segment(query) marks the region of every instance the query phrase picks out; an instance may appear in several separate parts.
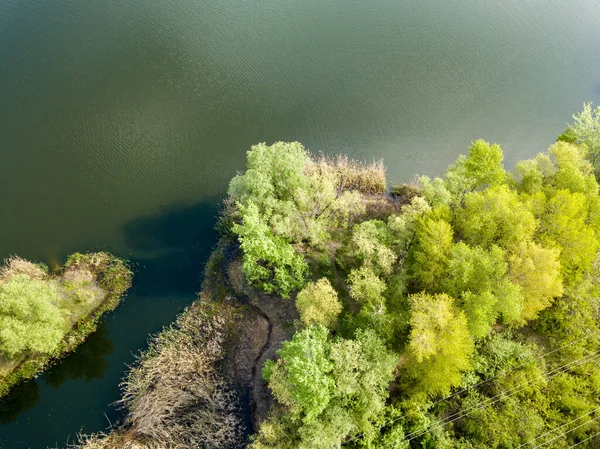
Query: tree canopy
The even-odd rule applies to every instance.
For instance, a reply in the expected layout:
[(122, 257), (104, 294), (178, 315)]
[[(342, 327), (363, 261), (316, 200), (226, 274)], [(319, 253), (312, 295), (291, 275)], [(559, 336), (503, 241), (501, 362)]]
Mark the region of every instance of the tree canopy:
[(56, 283), (49, 281), (31, 279), (27, 274), (17, 274), (6, 282), (0, 282), (0, 350), (11, 358), (26, 351), (45, 353), (51, 353), (62, 339), (67, 329), (65, 314), (58, 306), (59, 302), (59, 293)]
[[(600, 401), (600, 361), (589, 357), (600, 350), (600, 275), (600, 197), (596, 176), (600, 141), (599, 110), (587, 105), (556, 143), (535, 158), (518, 162), (513, 170), (505, 171), (501, 146), (478, 140), (439, 178), (420, 177), (417, 184), (395, 188), (390, 196), (371, 197), (354, 191), (352, 201), (337, 182), (321, 180), (309, 154), (297, 144), (252, 147), (247, 173), (233, 180), (230, 192), (238, 204), (234, 230), (243, 249), (246, 277), (268, 292), (295, 294), (302, 324), (263, 371), (277, 404), (250, 444), (253, 449), (415, 447), (475, 449), (519, 447), (531, 441), (562, 449), (580, 443), (582, 447), (596, 447)], [(269, 239), (246, 242), (252, 226)], [(287, 247), (285, 259), (272, 256)], [(552, 429), (571, 428), (572, 432), (560, 434)], [(276, 269), (289, 274), (276, 280)], [(254, 183), (270, 186), (255, 190)], [(333, 261), (319, 266), (314, 260)], [(581, 418), (579, 428), (569, 424)]]

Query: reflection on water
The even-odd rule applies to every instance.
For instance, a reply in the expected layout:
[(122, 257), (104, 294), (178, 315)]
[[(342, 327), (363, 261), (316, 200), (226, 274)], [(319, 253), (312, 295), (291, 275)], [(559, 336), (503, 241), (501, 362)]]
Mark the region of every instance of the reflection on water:
[(37, 381), (34, 380), (20, 383), (12, 389), (8, 395), (0, 399), (0, 424), (6, 424), (11, 422), (17, 418), (19, 414), (33, 407), (40, 399)]
[(56, 388), (69, 379), (82, 379), (86, 382), (103, 377), (108, 366), (106, 358), (114, 349), (113, 343), (110, 339), (108, 330), (104, 322), (98, 324), (97, 331), (89, 336), (87, 340), (78, 347), (76, 351), (70, 354), (48, 369), (42, 378), (20, 383), (11, 390), (9, 394), (0, 400), (0, 424), (7, 424), (17, 419), (21, 413), (32, 408), (40, 399), (38, 383), (42, 381)]
[(57, 388), (68, 379), (82, 379), (87, 382), (93, 379), (97, 379), (102, 378), (107, 368), (106, 356), (114, 350), (113, 342), (110, 340), (108, 331), (105, 323), (101, 322), (96, 332), (89, 336), (85, 342), (77, 348), (77, 350), (49, 369), (44, 376), (45, 382)]

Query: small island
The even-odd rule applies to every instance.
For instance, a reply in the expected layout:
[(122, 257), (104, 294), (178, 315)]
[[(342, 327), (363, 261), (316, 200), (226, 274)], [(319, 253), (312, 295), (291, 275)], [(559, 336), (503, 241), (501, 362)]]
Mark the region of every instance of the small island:
[(388, 191), (383, 163), (356, 163), (343, 156), (331, 159), (310, 154), (299, 142), (254, 145), (247, 154), (247, 170), (232, 179), (218, 225), (221, 238), (207, 265), (203, 289), (198, 300), (169, 327), (155, 337), (123, 383), (124, 422), (106, 435), (83, 436), (80, 447), (88, 449), (146, 448), (357, 449), (461, 448), (472, 449), (532, 447), (597, 448), (600, 429), (600, 201), (597, 164), (600, 151), (600, 111), (587, 107), (548, 150), (506, 171), (500, 146), (479, 139), (438, 178), (421, 177)]
[(104, 313), (115, 309), (130, 286), (132, 274), (123, 261), (105, 252), (83, 254), (77, 253), (70, 256), (64, 266), (57, 273), (51, 273), (46, 265), (33, 263), (18, 257), (9, 258), (0, 269), (0, 396), (5, 395), (11, 387), (20, 381), (35, 377), (51, 364), (73, 350), (96, 330), (97, 322)]

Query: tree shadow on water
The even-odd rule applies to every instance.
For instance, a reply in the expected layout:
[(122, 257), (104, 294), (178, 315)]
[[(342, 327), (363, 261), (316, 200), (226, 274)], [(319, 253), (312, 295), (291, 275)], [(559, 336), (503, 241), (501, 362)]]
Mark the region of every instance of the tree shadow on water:
[(68, 379), (82, 379), (88, 382), (94, 379), (99, 379), (103, 377), (108, 365), (106, 358), (114, 349), (113, 343), (109, 337), (108, 329), (104, 323), (100, 322), (96, 331), (89, 336), (76, 350), (46, 372), (44, 378), (46, 383), (54, 387), (58, 387)]
[[(58, 362), (47, 370), (42, 378), (48, 384), (54, 387), (58, 387), (69, 379), (83, 379), (87, 382), (93, 379), (98, 379), (103, 377), (108, 365), (105, 356), (111, 353), (114, 348), (113, 344), (108, 335), (108, 330), (104, 323), (100, 323), (96, 332), (92, 333), (77, 349), (77, 350)], [(0, 424), (7, 424), (13, 421), (22, 413), (34, 407), (36, 403), (40, 400), (38, 379), (21, 382), (13, 387), (7, 395), (0, 399)]]
[(203, 265), (216, 242), (216, 234), (214, 227), (218, 210), (219, 199), (213, 199), (193, 205), (167, 208), (155, 215), (139, 217), (126, 224), (123, 230), (126, 243), (132, 251), (130, 259), (135, 270), (134, 285), (137, 294), (145, 296), (175, 294), (179, 295), (196, 293), (199, 289)]
[(12, 388), (10, 392), (0, 400), (0, 424), (7, 424), (13, 421), (23, 412), (31, 408), (40, 400), (38, 384), (34, 379), (26, 382), (22, 382)]

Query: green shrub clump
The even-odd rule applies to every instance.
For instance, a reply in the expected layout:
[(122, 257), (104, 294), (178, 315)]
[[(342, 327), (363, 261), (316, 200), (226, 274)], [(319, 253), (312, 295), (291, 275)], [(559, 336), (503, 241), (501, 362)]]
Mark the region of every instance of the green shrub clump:
[(58, 287), (54, 281), (32, 279), (28, 274), (17, 274), (6, 282), (0, 284), (0, 351), (11, 358), (29, 351), (49, 354), (54, 351), (64, 336), (68, 328), (66, 318), (66, 312), (59, 307), (60, 300)]

